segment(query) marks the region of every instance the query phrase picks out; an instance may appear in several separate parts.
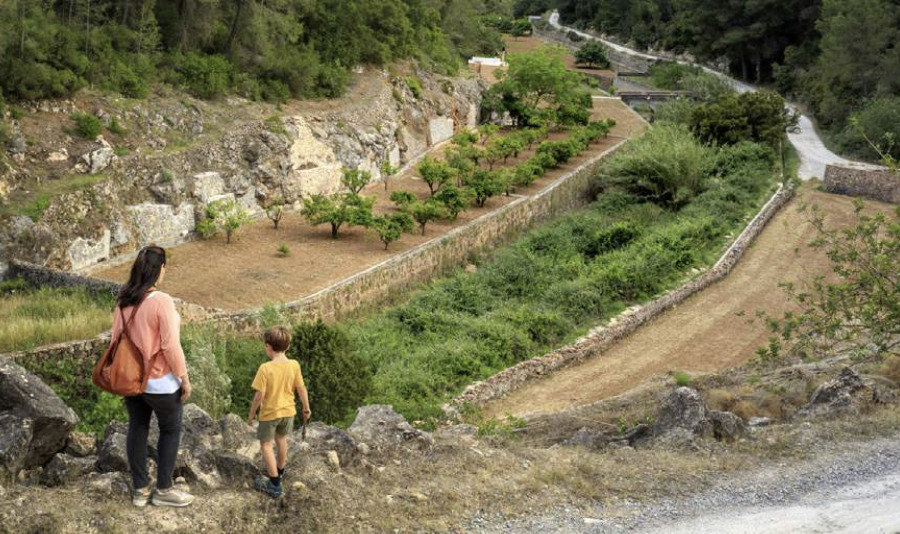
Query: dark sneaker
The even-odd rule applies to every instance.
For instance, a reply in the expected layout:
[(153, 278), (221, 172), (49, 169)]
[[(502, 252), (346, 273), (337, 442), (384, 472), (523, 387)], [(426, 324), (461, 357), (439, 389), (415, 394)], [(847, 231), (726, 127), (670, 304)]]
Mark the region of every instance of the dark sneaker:
[(194, 500), (194, 496), (184, 491), (178, 490), (173, 487), (166, 490), (157, 490), (151, 499), (152, 504), (156, 506), (185, 507), (191, 504)]
[(275, 486), (267, 476), (262, 475), (258, 475), (254, 481), (253, 488), (268, 495), (273, 498), (280, 498), (283, 494), (282, 486)]

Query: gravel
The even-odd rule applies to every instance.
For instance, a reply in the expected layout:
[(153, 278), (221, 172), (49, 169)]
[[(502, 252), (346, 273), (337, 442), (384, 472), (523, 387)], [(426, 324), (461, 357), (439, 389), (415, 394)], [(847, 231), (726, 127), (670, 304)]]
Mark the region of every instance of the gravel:
[(677, 534), (695, 532), (739, 533), (900, 532), (900, 439), (875, 439), (863, 444), (846, 444), (830, 451), (825, 446), (809, 461), (779, 463), (755, 472), (738, 472), (723, 476), (722, 480), (706, 491), (682, 498), (664, 499), (653, 503), (625, 502), (613, 507), (598, 505), (587, 511), (574, 507), (560, 507), (525, 518), (475, 517), (470, 530), (481, 532), (553, 533), (562, 532), (601, 534), (644, 532)]

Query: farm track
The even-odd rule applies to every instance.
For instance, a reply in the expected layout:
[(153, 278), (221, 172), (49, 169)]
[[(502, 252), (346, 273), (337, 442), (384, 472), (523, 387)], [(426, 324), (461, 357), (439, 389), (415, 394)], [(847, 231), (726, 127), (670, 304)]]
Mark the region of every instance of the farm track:
[[(778, 285), (783, 281), (805, 281), (829, 271), (825, 254), (805, 246), (813, 239), (814, 231), (798, 208), (802, 203), (819, 204), (831, 225), (846, 225), (852, 220), (853, 202), (851, 198), (827, 194), (805, 185), (794, 200), (777, 214), (749, 249), (728, 277), (670, 310), (606, 351), (577, 364), (525, 384), (505, 397), (486, 404), (485, 413), (489, 416), (502, 416), (507, 413), (521, 416), (552, 413), (619, 395), (669, 372), (680, 371), (697, 374), (714, 372), (745, 363), (755, 355), (755, 349), (766, 342), (769, 332), (759, 321), (749, 321), (759, 309), (776, 315), (788, 310), (788, 303)], [(872, 202), (868, 209), (889, 210), (889, 206)]]

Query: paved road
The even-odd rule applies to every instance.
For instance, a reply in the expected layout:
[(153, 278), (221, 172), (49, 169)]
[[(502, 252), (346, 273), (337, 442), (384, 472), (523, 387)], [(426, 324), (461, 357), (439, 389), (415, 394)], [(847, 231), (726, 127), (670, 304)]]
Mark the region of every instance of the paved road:
[[(846, 163), (850, 161), (835, 154), (826, 148), (809, 117), (801, 113), (797, 131), (789, 134), (789, 140), (795, 147), (800, 155), (801, 165), (798, 173), (800, 178), (806, 180), (813, 177), (823, 179), (826, 165), (836, 163)], [(554, 11), (549, 20), (550, 25), (556, 28), (574, 32), (587, 39), (594, 39), (619, 52), (652, 61), (668, 59), (634, 50), (624, 46), (560, 24), (558, 12)], [(756, 86), (734, 79), (708, 67), (701, 67), (708, 72), (726, 79), (733, 85), (738, 92), (757, 91)], [(789, 104), (790, 108), (796, 110), (795, 106)]]

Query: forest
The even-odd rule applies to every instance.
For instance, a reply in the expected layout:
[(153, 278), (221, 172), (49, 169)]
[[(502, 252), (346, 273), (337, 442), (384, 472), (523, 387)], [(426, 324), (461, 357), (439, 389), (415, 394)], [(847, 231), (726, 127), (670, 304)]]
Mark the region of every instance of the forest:
[(30, 99), (67, 96), (86, 86), (115, 91), (129, 97), (143, 98), (157, 81), (168, 83), (203, 98), (213, 98), (231, 91), (248, 98), (279, 101), (291, 97), (332, 97), (340, 95), (346, 86), (349, 69), (360, 64), (381, 65), (408, 58), (418, 60), (423, 67), (448, 74), (457, 71), (462, 59), (477, 53), (492, 54), (502, 47), (497, 22), (511, 11), (508, 0), (5, 0), (0, 3), (0, 89), (8, 99)]
[(691, 53), (700, 61), (726, 61), (732, 73), (748, 81), (772, 85), (784, 95), (809, 107), (834, 148), (851, 156), (873, 159), (877, 157), (865, 137), (896, 156), (900, 154), (900, 147), (893, 143), (900, 125), (900, 2), (892, 0), (520, 0), (514, 5), (514, 13), (519, 16), (543, 13), (550, 9), (558, 9), (563, 23), (616, 36), (639, 47)]

